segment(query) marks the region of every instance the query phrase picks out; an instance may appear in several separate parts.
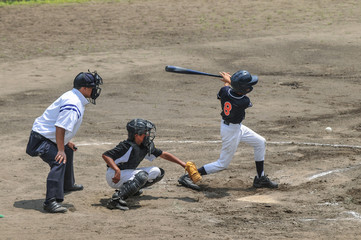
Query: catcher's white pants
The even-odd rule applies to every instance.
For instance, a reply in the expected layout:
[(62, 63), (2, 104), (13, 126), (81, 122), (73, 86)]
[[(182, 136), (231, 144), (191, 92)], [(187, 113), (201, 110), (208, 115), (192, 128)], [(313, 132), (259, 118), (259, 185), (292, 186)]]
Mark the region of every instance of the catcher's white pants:
[(219, 159), (217, 161), (204, 165), (204, 168), (208, 175), (209, 174), (214, 173), (226, 169), (229, 165), (235, 153), (240, 142), (243, 142), (254, 147), (254, 157), (255, 161), (264, 161), (265, 158), (266, 142), (265, 138), (264, 138), (249, 128), (242, 124), (232, 124), (226, 125), (222, 119), (220, 130), (222, 141), (222, 147)]
[(115, 172), (112, 168), (108, 167), (106, 174), (106, 180), (109, 186), (115, 189), (118, 189), (126, 182), (133, 179), (136, 174), (141, 171), (144, 171), (148, 173), (148, 180), (153, 180), (158, 177), (161, 173), (160, 169), (157, 167), (144, 167), (135, 169), (131, 169), (121, 170), (121, 177), (119, 182), (115, 184), (112, 180), (115, 174)]

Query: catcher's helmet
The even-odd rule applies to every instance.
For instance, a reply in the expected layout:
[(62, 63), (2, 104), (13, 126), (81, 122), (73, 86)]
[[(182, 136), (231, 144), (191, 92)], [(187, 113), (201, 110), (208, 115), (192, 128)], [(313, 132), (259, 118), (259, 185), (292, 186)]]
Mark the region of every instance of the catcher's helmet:
[(80, 72), (75, 78), (73, 82), (73, 87), (77, 89), (79, 89), (82, 87), (86, 87), (94, 89), (92, 90), (90, 102), (94, 103), (95, 105), (95, 99), (99, 96), (101, 92), (101, 88), (98, 86), (103, 84), (102, 78), (98, 75), (96, 71), (92, 72), (91, 73), (88, 69), (88, 72)]
[(258, 80), (258, 76), (254, 75), (252, 76), (248, 71), (244, 70), (239, 70), (241, 71), (238, 71), (231, 76), (231, 85), (234, 90), (239, 93), (244, 94), (251, 92), (253, 89), (253, 85), (257, 84)]
[(132, 120), (128, 122), (126, 126), (128, 133), (128, 140), (130, 141), (134, 141), (134, 138), (135, 134), (142, 135), (140, 134), (145, 134), (146, 136), (143, 143), (146, 147), (147, 146), (152, 142), (155, 137), (156, 129), (155, 125), (151, 122), (143, 119), (138, 118)]

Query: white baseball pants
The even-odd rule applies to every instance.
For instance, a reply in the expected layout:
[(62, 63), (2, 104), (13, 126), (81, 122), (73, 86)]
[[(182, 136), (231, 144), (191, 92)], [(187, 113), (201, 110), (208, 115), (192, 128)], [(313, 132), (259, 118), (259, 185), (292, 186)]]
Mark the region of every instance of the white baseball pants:
[(242, 124), (232, 124), (226, 125), (222, 119), (220, 130), (222, 141), (222, 147), (219, 159), (217, 161), (204, 165), (205, 171), (209, 174), (214, 173), (226, 169), (229, 165), (235, 153), (240, 142), (243, 142), (254, 147), (254, 157), (255, 161), (264, 161), (265, 158), (266, 142), (265, 138), (264, 138), (249, 128)]
[(133, 179), (136, 174), (141, 171), (144, 171), (148, 173), (148, 180), (153, 180), (159, 176), (160, 176), (161, 172), (159, 168), (157, 167), (144, 167), (135, 169), (131, 169), (121, 170), (121, 178), (119, 182), (115, 184), (112, 180), (113, 176), (114, 177), (115, 172), (110, 166), (107, 170), (106, 175), (106, 180), (109, 186), (115, 189), (118, 189), (126, 182)]

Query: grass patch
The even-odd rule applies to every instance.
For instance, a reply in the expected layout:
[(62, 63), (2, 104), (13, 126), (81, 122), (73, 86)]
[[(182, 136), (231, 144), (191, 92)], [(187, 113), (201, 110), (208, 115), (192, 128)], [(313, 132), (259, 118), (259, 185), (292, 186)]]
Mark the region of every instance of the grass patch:
[(3, 7), (1, 6), (19, 5), (28, 5), (45, 4), (53, 4), (72, 3), (76, 3), (87, 2), (91, 0), (0, 0), (0, 6)]
[(118, 2), (122, 1), (131, 3), (134, 0), (0, 0), (0, 7), (14, 5), (27, 5), (46, 4), (55, 4), (74, 3), (93, 2), (98, 2), (113, 1)]

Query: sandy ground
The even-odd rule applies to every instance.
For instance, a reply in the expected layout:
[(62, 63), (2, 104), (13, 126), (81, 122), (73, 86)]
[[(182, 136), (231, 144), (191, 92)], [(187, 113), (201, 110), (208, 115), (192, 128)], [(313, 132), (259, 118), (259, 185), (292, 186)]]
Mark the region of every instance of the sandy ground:
[[(0, 220), (1, 239), (267, 239), (359, 239), (361, 220), (361, 143), (360, 97), (361, 57), (361, 2), (325, 0), (313, 1), (258, 0), (220, 1), (213, 0), (147, 1), (93, 2), (78, 4), (1, 7), (0, 12), (0, 132), (1, 161), (0, 178), (0, 214), (5, 215)], [(199, 166), (217, 159), (220, 151), (220, 107), (216, 95), (222, 84), (217, 78), (172, 74), (164, 71), (165, 65), (175, 65), (212, 73), (245, 69), (260, 76), (260, 82), (249, 96), (254, 104), (248, 111), (244, 123), (267, 139), (266, 174), (281, 185), (278, 190), (251, 188), (255, 170), (252, 148), (241, 144), (229, 168), (222, 172), (204, 177), (201, 183), (202, 191), (198, 192), (180, 186), (176, 180), (185, 172), (181, 167), (158, 158), (154, 163), (143, 162), (141, 166), (156, 165), (165, 169), (166, 174), (163, 180), (145, 191), (143, 195), (129, 199), (131, 209), (125, 212), (108, 210), (105, 205), (112, 193), (105, 180), (105, 164), (100, 155), (126, 137), (125, 123), (134, 117), (150, 119), (157, 127), (156, 147), (174, 154), (185, 161), (192, 160)], [(52, 101), (72, 87), (72, 82), (77, 72), (95, 70), (104, 78), (103, 92), (96, 104), (87, 106), (83, 124), (74, 141), (80, 147), (75, 156), (76, 182), (85, 185), (84, 191), (66, 195), (64, 203), (71, 210), (64, 214), (47, 214), (42, 210), (48, 166), (39, 158), (31, 158), (25, 154), (25, 147), (34, 119), (39, 116)], [(327, 125), (334, 130), (330, 133), (324, 132)]]

